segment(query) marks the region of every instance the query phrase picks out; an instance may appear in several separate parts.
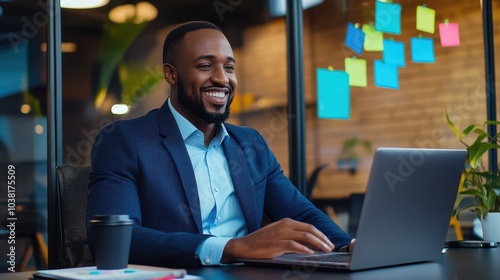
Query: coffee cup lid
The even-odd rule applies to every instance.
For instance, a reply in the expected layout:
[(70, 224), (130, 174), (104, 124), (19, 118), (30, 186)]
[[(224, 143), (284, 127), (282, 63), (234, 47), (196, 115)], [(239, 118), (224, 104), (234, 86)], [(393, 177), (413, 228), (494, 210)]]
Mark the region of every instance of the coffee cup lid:
[(118, 225), (128, 225), (133, 223), (132, 221), (129, 217), (129, 215), (95, 215), (93, 219), (89, 221), (92, 224), (99, 224)]

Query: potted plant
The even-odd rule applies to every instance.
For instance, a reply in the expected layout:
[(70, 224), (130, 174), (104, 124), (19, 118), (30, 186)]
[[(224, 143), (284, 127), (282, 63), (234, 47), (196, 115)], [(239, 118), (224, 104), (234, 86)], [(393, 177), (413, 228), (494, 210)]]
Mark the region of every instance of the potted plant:
[(355, 173), (359, 164), (359, 154), (358, 156), (359, 148), (360, 147), (367, 151), (371, 151), (372, 147), (372, 142), (368, 140), (359, 140), (355, 135), (354, 137), (344, 140), (339, 157), (337, 159), (337, 168), (340, 170), (348, 170), (351, 174)]
[[(483, 232), (483, 239), (495, 241), (500, 241), (500, 174), (498, 171), (494, 172), (485, 168), (482, 162), (482, 156), (490, 150), (500, 148), (498, 144), (500, 132), (492, 136), (487, 133), (484, 129), (489, 125), (499, 125), (500, 121), (486, 121), (481, 124), (472, 124), (468, 126), (461, 132), (450, 119), (446, 111), (446, 119), (449, 126), (455, 134), (459, 141), (465, 145), (467, 150), (467, 159), (463, 171), (456, 203), (455, 204), (454, 215), (458, 218), (460, 213), (464, 211), (473, 211), (481, 221)], [(463, 206), (460, 205), (463, 199), (471, 196), (475, 198), (475, 204)]]

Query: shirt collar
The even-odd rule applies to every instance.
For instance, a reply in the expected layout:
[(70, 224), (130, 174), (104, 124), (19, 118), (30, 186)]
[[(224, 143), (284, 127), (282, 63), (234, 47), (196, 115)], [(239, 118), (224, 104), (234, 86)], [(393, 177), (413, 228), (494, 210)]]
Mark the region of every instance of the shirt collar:
[[(182, 137), (184, 141), (190, 136), (197, 131), (202, 132), (198, 129), (190, 122), (178, 112), (174, 108), (171, 103), (170, 96), (167, 101), (168, 101), (168, 105), (175, 119), (180, 131)], [(223, 123), (221, 123), (217, 132), (212, 141), (215, 141), (220, 144), (224, 141), (230, 137)]]

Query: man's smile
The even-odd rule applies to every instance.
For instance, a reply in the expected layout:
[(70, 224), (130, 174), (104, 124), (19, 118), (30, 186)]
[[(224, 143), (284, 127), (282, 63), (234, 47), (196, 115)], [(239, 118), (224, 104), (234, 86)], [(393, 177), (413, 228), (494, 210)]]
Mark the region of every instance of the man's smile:
[(216, 105), (225, 105), (227, 102), (229, 95), (230, 92), (226, 89), (219, 89), (215, 90), (213, 89), (209, 89), (211, 90), (202, 91), (202, 94), (206, 97), (205, 99), (210, 102)]

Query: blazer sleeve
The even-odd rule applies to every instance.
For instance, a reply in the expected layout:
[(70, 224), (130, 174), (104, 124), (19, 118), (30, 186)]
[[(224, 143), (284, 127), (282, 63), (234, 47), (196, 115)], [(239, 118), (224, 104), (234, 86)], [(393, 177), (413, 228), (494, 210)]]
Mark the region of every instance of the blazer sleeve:
[(195, 257), (195, 251), (199, 244), (211, 236), (207, 235), (178, 231), (168, 233), (142, 226), (141, 210), (138, 181), (141, 175), (137, 157), (136, 144), (132, 141), (141, 141), (129, 135), (130, 131), (124, 130), (118, 121), (103, 128), (95, 140), (93, 147), (91, 164), (92, 168), (90, 177), (87, 212), (87, 233), (89, 245), (93, 250), (92, 231), (89, 222), (94, 215), (105, 214), (128, 214), (134, 222), (129, 262), (136, 264), (144, 264), (162, 266), (195, 266), (201, 264)]
[(266, 159), (261, 160), (267, 162), (267, 179), (264, 205), (266, 214), (273, 220), (278, 220), (286, 217), (313, 225), (326, 235), (334, 244), (336, 248), (340, 248), (350, 243), (352, 237), (344, 231), (328, 216), (316, 207), (303, 195), (296, 188), (284, 174), (281, 167), (272, 151), (269, 148), (264, 138), (259, 133), (259, 137), (261, 142), (260, 146), (265, 146), (264, 152), (260, 152), (261, 155), (265, 155)]

